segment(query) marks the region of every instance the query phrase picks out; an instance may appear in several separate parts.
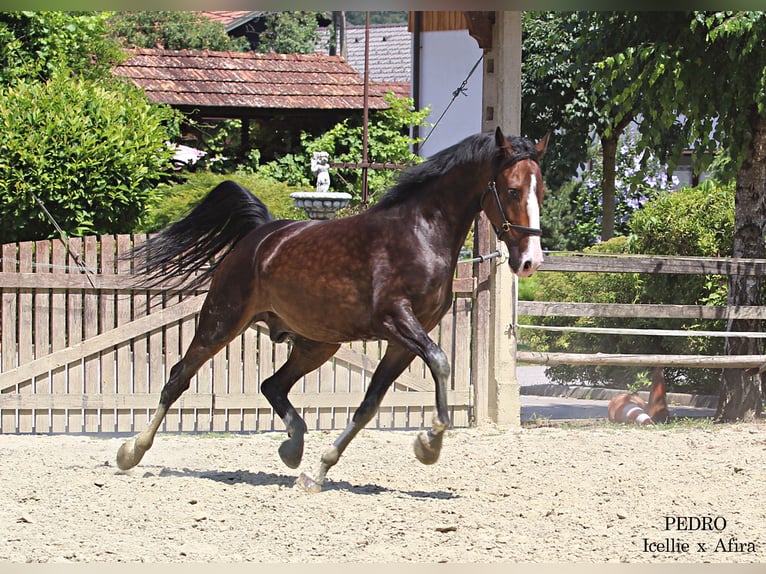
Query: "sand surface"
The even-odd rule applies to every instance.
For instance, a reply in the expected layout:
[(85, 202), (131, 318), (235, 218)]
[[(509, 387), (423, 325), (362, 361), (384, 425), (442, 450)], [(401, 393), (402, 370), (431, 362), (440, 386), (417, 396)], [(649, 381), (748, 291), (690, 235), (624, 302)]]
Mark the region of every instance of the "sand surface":
[[(700, 427), (642, 428), (601, 425), (580, 428), (456, 429), (449, 431), (439, 463), (423, 467), (411, 453), (415, 431), (362, 431), (330, 473), (323, 493), (309, 494), (293, 486), (299, 470), (312, 473), (323, 450), (334, 440), (338, 432), (310, 432), (302, 467), (295, 471), (283, 466), (276, 452), (282, 433), (243, 435), (160, 435), (139, 466), (124, 473), (115, 468), (115, 454), (123, 439), (74, 436), (0, 436), (0, 561), (25, 562), (475, 562), (766, 562), (766, 424), (743, 424)], [(715, 519), (716, 530), (666, 529), (668, 517), (690, 517), (701, 522)]]

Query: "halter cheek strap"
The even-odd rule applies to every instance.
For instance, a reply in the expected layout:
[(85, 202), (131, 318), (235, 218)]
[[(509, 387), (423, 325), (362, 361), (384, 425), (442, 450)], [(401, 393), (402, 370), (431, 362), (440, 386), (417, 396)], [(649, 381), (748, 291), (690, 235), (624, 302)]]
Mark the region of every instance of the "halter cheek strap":
[(542, 230), (538, 228), (527, 227), (511, 223), (507, 218), (503, 209), (496, 186), (495, 181), (490, 181), (480, 200), (480, 205), (483, 205), (487, 193), (490, 191), (495, 200), (502, 222), (500, 228), (490, 221), (499, 240), (513, 229), (528, 235), (542, 236)]

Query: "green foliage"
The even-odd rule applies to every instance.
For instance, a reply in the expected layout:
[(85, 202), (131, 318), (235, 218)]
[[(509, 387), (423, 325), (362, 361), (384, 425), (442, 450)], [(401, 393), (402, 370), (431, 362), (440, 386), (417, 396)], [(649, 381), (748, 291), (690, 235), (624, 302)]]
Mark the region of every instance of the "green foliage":
[(636, 253), (722, 257), (731, 255), (732, 250), (732, 231), (734, 227), (734, 183), (720, 184), (712, 180), (708, 180), (693, 188), (685, 188), (676, 193), (662, 194), (646, 204), (644, 208), (635, 213), (630, 222), (632, 234), (630, 240), (630, 251)]
[[(700, 186), (661, 194), (632, 215), (629, 223), (630, 237), (620, 236), (586, 249), (586, 253), (638, 253), (664, 255), (719, 256), (730, 253), (733, 231), (733, 186), (708, 181)], [(613, 273), (552, 273), (537, 273), (533, 295), (536, 300), (571, 302), (616, 303), (694, 304), (703, 305), (726, 304), (727, 281), (721, 276)], [(521, 342), (527, 347), (542, 351), (667, 354), (714, 354), (722, 352), (723, 339), (621, 335), (602, 335), (586, 333), (567, 333), (525, 330)], [(530, 324), (590, 327), (721, 330), (726, 326), (718, 321), (667, 319), (620, 319), (585, 317), (525, 318)], [(548, 369), (547, 374), (557, 381), (625, 387), (635, 381), (640, 371), (635, 368), (589, 366), (585, 367), (557, 366)], [(714, 392), (719, 382), (720, 372), (706, 369), (666, 369), (668, 387), (701, 392)]]
[(245, 171), (239, 171), (229, 174), (218, 174), (206, 171), (191, 172), (183, 183), (174, 185), (161, 185), (153, 193), (142, 224), (136, 230), (142, 232), (153, 232), (161, 230), (183, 216), (218, 184), (227, 179), (237, 181), (265, 203), (273, 215), (279, 219), (306, 219), (305, 212), (293, 206), (293, 202), (289, 195), (295, 190), (284, 184), (265, 179), (261, 176)]
[(172, 153), (166, 144), (177, 116), (168, 107), (151, 105), (142, 94), (129, 86), (55, 76), (49, 82), (19, 81), (13, 86), (0, 89), (0, 172), (0, 242), (40, 239), (55, 236), (55, 230), (36, 203), (34, 196), (38, 197), (65, 231), (72, 235), (130, 232), (143, 212), (145, 203), (151, 191), (164, 176)]
[(110, 35), (119, 40), (122, 45), (129, 48), (160, 48), (176, 50), (180, 49), (226, 51), (247, 51), (250, 47), (247, 39), (242, 37), (236, 38), (228, 35), (222, 23), (213, 21), (197, 12), (185, 11), (139, 11), (137, 12), (116, 12), (108, 20)]
[(317, 43), (318, 12), (295, 11), (270, 13), (264, 20), (266, 29), (260, 34), (257, 51), (263, 53), (275, 52), (280, 53), (295, 53), (310, 54), (315, 52)]
[(640, 111), (644, 119), (641, 123), (643, 142), (662, 158), (662, 153), (667, 154), (671, 163), (691, 143), (695, 150), (695, 169), (699, 174), (714, 157), (713, 152), (720, 150), (732, 158), (729, 174), (734, 174), (748, 155), (753, 113), (764, 114), (766, 106), (766, 53), (762, 40), (766, 35), (766, 12), (684, 12), (664, 13), (637, 12), (595, 13), (589, 16), (593, 27), (600, 30), (619, 30), (628, 43), (600, 63), (594, 87), (597, 91), (612, 86), (615, 78), (627, 79), (616, 90), (609, 88), (615, 97), (602, 103), (605, 109), (634, 108)]
[[(547, 195), (542, 217), (545, 234), (545, 247), (553, 250), (578, 251), (600, 240), (603, 214), (603, 164), (600, 144), (596, 144), (590, 149), (588, 167), (582, 174)], [(615, 231), (618, 236), (628, 234), (630, 217), (651, 199), (662, 195), (664, 191), (677, 184), (676, 180), (667, 176), (667, 166), (663, 165), (650, 153), (637, 147), (637, 133), (632, 129), (628, 129), (619, 137), (616, 159), (614, 184), (615, 188)]]
[[(629, 128), (619, 137), (616, 159), (614, 183), (614, 211), (615, 215), (614, 228), (617, 235), (628, 234), (631, 215), (639, 212), (641, 207), (653, 198), (658, 197), (678, 182), (667, 176), (667, 166), (661, 164), (646, 150), (637, 149), (637, 133)], [(604, 216), (603, 191), (603, 164), (600, 146), (596, 144), (590, 154), (589, 168), (580, 176), (574, 179), (560, 190), (568, 196), (569, 213), (560, 221), (551, 220), (551, 216), (543, 212), (544, 221), (550, 222), (554, 230), (560, 235), (558, 249), (576, 251), (601, 240), (602, 220)]]
[(584, 33), (577, 24), (581, 21), (575, 13), (555, 12), (530, 12), (522, 12), (522, 29), (524, 40), (522, 44), (522, 98), (521, 121), (524, 134), (537, 140), (549, 131), (553, 134), (546, 152), (543, 171), (548, 189), (556, 190), (576, 175), (577, 168), (585, 161), (595, 116), (593, 108), (585, 98), (587, 91), (577, 86), (577, 79), (583, 69), (576, 66), (570, 54), (577, 36)]
[[(362, 160), (363, 128), (361, 122), (347, 119), (317, 137), (302, 132), (301, 137), (304, 153), (289, 154), (277, 160), (265, 164), (259, 168), (259, 174), (297, 186), (313, 187), (315, 179), (310, 170), (310, 158), (314, 151), (325, 151), (330, 154), (331, 162), (358, 162)], [(391, 107), (370, 114), (368, 129), (368, 158), (370, 162), (409, 164), (422, 160), (411, 152), (411, 146), (415, 141), (408, 135), (411, 125), (423, 126), (429, 110), (413, 110), (411, 98), (398, 98), (389, 93), (386, 98)], [(361, 200), (362, 190), (361, 169), (338, 169), (331, 172), (332, 190), (349, 192), (357, 203)], [(369, 201), (374, 201), (376, 196), (388, 189), (398, 175), (398, 170), (368, 170)]]
[(45, 81), (64, 70), (84, 79), (111, 79), (111, 68), (124, 58), (118, 44), (106, 36), (105, 20), (109, 14), (100, 12), (75, 13), (50, 11), (0, 12), (0, 85), (9, 85), (21, 79), (30, 79)]
[[(679, 192), (660, 196), (634, 215), (631, 221), (631, 235), (629, 241), (630, 252), (660, 255), (678, 255), (720, 257), (732, 254), (734, 219), (734, 184), (720, 184), (709, 180), (694, 188), (685, 188)], [(647, 298), (670, 304), (725, 304), (728, 285), (726, 277), (716, 276), (655, 274), (647, 279), (645, 287)]]
[[(597, 156), (587, 154), (593, 151), (592, 142), (618, 138), (631, 122), (652, 111), (653, 101), (649, 99), (637, 102), (623, 97), (624, 90), (640, 67), (627, 68), (624, 74), (604, 74), (605, 62), (625, 62), (635, 38), (614, 22), (624, 22), (613, 12), (525, 12), (522, 17), (524, 40), (522, 47), (522, 124), (524, 133), (536, 138), (551, 130), (553, 136), (542, 168), (552, 200), (545, 208), (556, 215), (545, 222), (544, 247), (548, 249), (579, 249), (603, 237), (619, 234), (625, 223), (625, 195), (609, 170), (614, 159), (614, 146), (599, 147)], [(607, 167), (598, 172), (598, 180), (593, 179), (594, 186), (582, 187), (582, 180), (573, 182), (587, 158)], [(636, 148), (644, 170), (649, 168), (648, 161), (655, 156), (664, 163), (668, 156), (643, 143)], [(658, 138), (673, 139), (675, 117), (665, 122), (656, 121)], [(665, 21), (676, 21), (663, 13), (656, 26), (665, 30)], [(631, 22), (631, 13), (626, 13), (623, 20)], [(616, 211), (614, 222), (611, 216), (613, 203)], [(646, 148), (652, 150), (652, 154), (640, 152)], [(617, 162), (626, 160), (617, 153)], [(607, 220), (601, 217), (602, 212), (608, 214)], [(667, 97), (676, 97), (673, 90)], [(586, 203), (590, 211), (583, 211)], [(574, 234), (571, 225), (577, 226)]]

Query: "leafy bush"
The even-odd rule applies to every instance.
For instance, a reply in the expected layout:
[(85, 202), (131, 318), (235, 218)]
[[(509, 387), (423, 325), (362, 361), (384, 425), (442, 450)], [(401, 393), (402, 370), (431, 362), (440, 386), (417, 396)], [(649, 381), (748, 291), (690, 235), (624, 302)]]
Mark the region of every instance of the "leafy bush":
[[(587, 253), (639, 253), (661, 255), (718, 256), (730, 254), (733, 234), (734, 194), (733, 186), (707, 182), (700, 186), (667, 193), (647, 203), (633, 215), (629, 223), (632, 234), (628, 237), (621, 236), (586, 249)], [(725, 277), (688, 275), (609, 273), (551, 273), (538, 273), (533, 295), (538, 300), (576, 302), (726, 305), (727, 282)], [(723, 340), (719, 338), (603, 335), (522, 330), (524, 346), (540, 351), (667, 354), (718, 354), (723, 352)], [(645, 319), (544, 317), (540, 318), (527, 317), (524, 321), (535, 324), (563, 326), (721, 330), (726, 326), (720, 321), (665, 319)], [(547, 373), (556, 382), (616, 386), (624, 389), (640, 374), (640, 368), (593, 366), (558, 366), (548, 368)], [(721, 375), (715, 369), (665, 369), (669, 387), (700, 392), (715, 392)]]
[(136, 230), (143, 232), (153, 232), (164, 228), (184, 215), (210, 191), (221, 182), (228, 179), (236, 181), (248, 189), (265, 203), (274, 216), (279, 219), (308, 219), (303, 211), (293, 206), (293, 202), (289, 195), (294, 190), (285, 184), (270, 181), (258, 175), (242, 171), (231, 174), (218, 174), (207, 171), (199, 171), (189, 174), (185, 182), (175, 185), (162, 185), (155, 190), (142, 223)]
[(18, 11), (0, 12), (0, 84), (9, 85), (20, 79), (46, 81), (63, 69), (80, 78), (94, 80), (112, 78), (112, 67), (126, 57), (119, 47), (118, 43), (107, 36), (105, 23), (109, 12), (66, 12), (49, 11)]
[(55, 229), (34, 199), (39, 198), (62, 228), (70, 235), (121, 233), (131, 231), (143, 212), (149, 195), (166, 173), (172, 153), (166, 143), (178, 117), (169, 107), (150, 104), (140, 92), (124, 84), (80, 80), (61, 74), (44, 83), (24, 81), (0, 90), (0, 209), (0, 242), (40, 239), (55, 236)]
[(155, 11), (117, 12), (111, 15), (107, 22), (110, 34), (127, 47), (152, 48), (160, 47), (173, 50), (188, 49), (192, 50), (245, 51), (251, 48), (246, 38), (229, 36), (223, 24), (212, 20), (198, 12), (173, 10), (175, 11)]

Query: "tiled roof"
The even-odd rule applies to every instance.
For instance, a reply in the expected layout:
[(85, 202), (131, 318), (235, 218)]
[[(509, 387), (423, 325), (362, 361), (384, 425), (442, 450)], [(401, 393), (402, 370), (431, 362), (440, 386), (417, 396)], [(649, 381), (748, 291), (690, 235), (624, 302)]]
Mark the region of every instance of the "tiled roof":
[[(363, 77), (340, 57), (321, 54), (262, 54), (250, 52), (226, 52), (177, 50), (140, 49), (131, 52), (132, 56), (114, 70), (116, 74), (130, 79), (145, 91), (151, 100), (177, 106), (276, 109), (363, 109)], [(371, 84), (369, 92), (369, 109), (379, 109), (389, 107), (383, 98), (384, 92)]]
[(411, 97), (410, 82), (372, 82), (369, 84), (384, 93), (392, 92), (399, 97)]
[[(412, 36), (408, 29), (408, 24), (371, 25), (369, 39), (369, 69), (370, 79), (374, 81), (401, 82), (409, 82), (411, 78), (411, 66)], [(365, 33), (365, 26), (347, 26), (346, 31), (347, 53), (347, 60), (360, 74), (364, 75)]]

